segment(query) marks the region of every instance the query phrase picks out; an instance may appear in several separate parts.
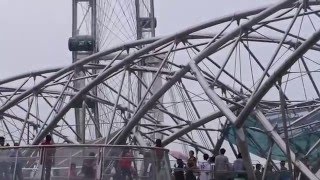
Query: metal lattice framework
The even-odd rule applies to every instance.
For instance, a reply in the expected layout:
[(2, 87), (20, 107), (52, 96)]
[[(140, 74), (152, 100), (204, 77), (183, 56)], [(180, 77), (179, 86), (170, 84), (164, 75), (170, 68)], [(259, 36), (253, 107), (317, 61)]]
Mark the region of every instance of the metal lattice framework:
[[(312, 133), (316, 139), (304, 148), (305, 156), (319, 153), (318, 121), (315, 117), (320, 109), (319, 104), (320, 93), (318, 88), (320, 63), (318, 59), (320, 32), (320, 5), (318, 1), (302, 1), (286, 0), (273, 5), (234, 14), (209, 21), (166, 37), (156, 37), (132, 41), (90, 54), (66, 67), (44, 70), (19, 75), (0, 81), (0, 94), (1, 134), (15, 142), (38, 144), (49, 133), (54, 134), (58, 142), (76, 143), (81, 142), (87, 143), (101, 140), (108, 144), (136, 143), (142, 145), (148, 142), (153, 142), (157, 134), (162, 136), (164, 145), (175, 143), (189, 144), (203, 151), (212, 151), (216, 153), (232, 128), (235, 141), (245, 160), (248, 172), (253, 172), (249, 153), (252, 145), (248, 136), (249, 129), (265, 134), (283, 153), (292, 163), (311, 179), (318, 179), (313, 171), (301, 162), (301, 157), (296, 157), (297, 149), (293, 147), (295, 138), (304, 133)], [(75, 111), (80, 107), (84, 110), (79, 112), (84, 119), (83, 124), (78, 124)], [(98, 38), (106, 37), (100, 25)], [(267, 157), (268, 152), (262, 149), (258, 155)], [(255, 147), (261, 147), (263, 142), (256, 141)], [(85, 86), (75, 86), (80, 80)], [(246, 123), (250, 118), (254, 125)], [(82, 128), (81, 136), (76, 128)]]

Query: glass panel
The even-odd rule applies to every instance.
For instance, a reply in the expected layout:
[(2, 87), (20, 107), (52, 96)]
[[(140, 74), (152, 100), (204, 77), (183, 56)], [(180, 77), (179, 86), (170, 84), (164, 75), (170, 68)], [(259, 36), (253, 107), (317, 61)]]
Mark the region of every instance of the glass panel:
[(171, 169), (168, 155), (168, 151), (169, 150), (143, 147), (127, 146), (116, 146), (91, 145), (86, 146), (80, 145), (69, 146), (58, 145), (56, 146), (52, 146), (18, 147), (10, 147), (0, 149), (0, 169), (5, 179), (13, 179), (13, 177), (38, 180), (47, 178), (54, 179), (108, 179), (119, 180), (125, 177), (132, 180), (139, 179), (161, 180), (166, 179), (170, 179), (171, 173), (170, 175)]

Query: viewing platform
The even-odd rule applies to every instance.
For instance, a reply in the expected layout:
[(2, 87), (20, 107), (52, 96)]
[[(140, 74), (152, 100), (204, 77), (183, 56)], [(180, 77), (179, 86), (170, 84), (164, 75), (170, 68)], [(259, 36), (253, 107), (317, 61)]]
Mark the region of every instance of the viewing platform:
[[(177, 171), (185, 175), (188, 169), (182, 168), (172, 167), (172, 160), (169, 160), (169, 150), (161, 148), (150, 147), (128, 146), (88, 145), (90, 144), (80, 145), (60, 145), (38, 146), (17, 146), (0, 148), (0, 179), (19, 179), (47, 180), (45, 179), (58, 180), (62, 179), (71, 180), (121, 180), (125, 179), (140, 180), (159, 180), (172, 179)], [(215, 172), (212, 167), (211, 171), (202, 172), (199, 170), (194, 171), (195, 176), (199, 176), (202, 173), (207, 173), (210, 179), (216, 176), (222, 176), (227, 180), (242, 179), (246, 179), (246, 171), (236, 172), (231, 170), (222, 172)], [(270, 171), (266, 173), (266, 179), (278, 180), (283, 175), (287, 176), (290, 172), (282, 171), (272, 172)], [(259, 173), (262, 177), (263, 172)]]

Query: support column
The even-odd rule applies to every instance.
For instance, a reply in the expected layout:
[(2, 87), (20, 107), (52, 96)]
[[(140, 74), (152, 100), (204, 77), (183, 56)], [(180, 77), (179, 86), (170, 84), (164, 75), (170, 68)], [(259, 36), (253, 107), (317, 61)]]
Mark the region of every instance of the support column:
[[(153, 37), (155, 36), (156, 21), (154, 11), (154, 0), (135, 0), (136, 11), (137, 33), (137, 39), (141, 39)], [(139, 65), (143, 66), (160, 67), (161, 63), (158, 59), (148, 58), (142, 60), (139, 64)], [(159, 76), (155, 76), (155, 74), (152, 74), (152, 78), (156, 80), (155, 81), (154, 85), (151, 90), (152, 92), (162, 87), (162, 79), (160, 75)], [(138, 82), (138, 92), (137, 99), (139, 104), (141, 102), (139, 101), (144, 101), (143, 99), (143, 95), (145, 90), (141, 82)], [(159, 110), (155, 110), (153, 117), (157, 120), (157, 124), (163, 122), (164, 117), (162, 112)], [(158, 138), (162, 139), (163, 137), (160, 133), (156, 133), (153, 139), (157, 139)], [(144, 78), (144, 73), (142, 72), (138, 72), (138, 76), (142, 81)], [(163, 101), (161, 97), (159, 100), (160, 104)]]
[(80, 116), (79, 122), (80, 130), (81, 143), (84, 144), (85, 144), (86, 124), (85, 118), (86, 114), (86, 108), (85, 110), (86, 105), (84, 100), (83, 99), (82, 106)]
[[(99, 41), (97, 34), (97, 0), (92, 0), (90, 1), (91, 11), (91, 34), (96, 43), (94, 48), (93, 53), (95, 53), (99, 51), (98, 43)], [(100, 127), (99, 110), (98, 103), (96, 102), (94, 102), (94, 107), (90, 107), (92, 108), (93, 116), (92, 121), (94, 121), (95, 127), (95, 134), (96, 138), (101, 138), (102, 136), (102, 134), (100, 132)], [(97, 87), (94, 87), (92, 90), (92, 94), (96, 96), (98, 95), (97, 91)], [(97, 74), (97, 70), (93, 68), (92, 72), (93, 74)], [(93, 63), (97, 63), (99, 62), (95, 62)]]
[[(92, 54), (93, 53), (98, 52), (97, 42), (98, 42), (96, 31), (97, 27), (97, 9), (96, 0), (72, 0), (72, 37), (77, 38), (80, 34), (81, 27), (79, 27), (78, 21), (79, 17), (83, 19), (83, 14), (78, 13), (78, 4), (83, 3), (87, 6), (90, 13), (85, 14), (91, 14), (91, 20), (89, 30), (89, 36), (91, 36), (94, 41), (94, 47), (92, 51), (72, 51), (72, 61), (73, 63)], [(86, 113), (86, 106), (84, 106), (85, 98), (83, 98), (78, 102), (82, 104), (78, 107), (74, 107), (75, 111), (75, 116), (76, 132), (81, 138), (77, 137), (77, 141), (85, 142), (85, 128), (86, 121), (85, 123)], [(92, 111), (93, 115), (92, 120), (95, 125), (95, 134), (96, 138), (101, 137), (100, 130), (99, 116), (98, 107), (98, 102), (93, 102), (95, 106), (88, 108), (88, 111)], [(82, 88), (86, 86), (85, 80), (80, 78), (85, 76), (85, 72), (79, 67), (75, 69), (74, 79), (79, 78), (79, 80), (74, 81), (73, 85), (75, 89), (80, 91)], [(97, 87), (92, 88), (92, 93), (97, 96)], [(92, 73), (96, 75), (96, 70), (93, 70)]]
[(273, 142), (272, 145), (271, 145), (269, 150), (267, 159), (265, 165), (264, 172), (263, 170), (262, 180), (265, 180), (267, 175), (267, 173), (266, 175), (271, 159), (272, 154)]
[[(198, 67), (193, 60), (189, 63), (191, 70), (192, 70), (194, 75), (198, 80), (199, 83), (207, 95), (213, 102), (222, 112), (231, 123), (235, 123), (237, 117), (234, 114), (221, 99), (210, 87), (203, 75), (201, 73)], [(236, 129), (237, 141), (238, 146), (244, 160), (244, 164), (247, 172), (248, 178), (250, 180), (254, 180), (256, 179), (252, 165), (252, 163), (248, 147), (248, 145), (245, 133), (243, 128), (241, 127)]]
[[(287, 154), (290, 154), (289, 138), (288, 135), (287, 121), (286, 112), (286, 106), (285, 97), (281, 87), (281, 80), (279, 80), (279, 93), (281, 104), (281, 110), (283, 125), (284, 133), (285, 137), (286, 151)], [(291, 156), (288, 156), (288, 163), (289, 171), (291, 175), (291, 177), (293, 177), (292, 164)]]
[(219, 150), (220, 150), (223, 143), (225, 139), (227, 132), (227, 131), (229, 127), (228, 123), (227, 122), (224, 126), (224, 128), (221, 133), (220, 136), (220, 137), (217, 141), (215, 146), (214, 147), (213, 151), (212, 152), (213, 155), (215, 156), (219, 155)]

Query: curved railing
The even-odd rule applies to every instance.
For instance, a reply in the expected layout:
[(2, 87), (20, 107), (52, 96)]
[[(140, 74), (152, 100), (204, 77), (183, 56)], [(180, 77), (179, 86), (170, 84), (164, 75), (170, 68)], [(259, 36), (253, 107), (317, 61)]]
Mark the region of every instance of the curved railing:
[(132, 146), (119, 146), (97, 145), (55, 145), (53, 146), (34, 146), (12, 147), (6, 147), (0, 148), (0, 179), (14, 179), (14, 177), (23, 177), (23, 179), (69, 179), (71, 180), (90, 179), (94, 180), (99, 179), (108, 179), (118, 180), (127, 178), (130, 179), (144, 179), (157, 180), (170, 179), (170, 164), (168, 156), (168, 150), (159, 148)]

